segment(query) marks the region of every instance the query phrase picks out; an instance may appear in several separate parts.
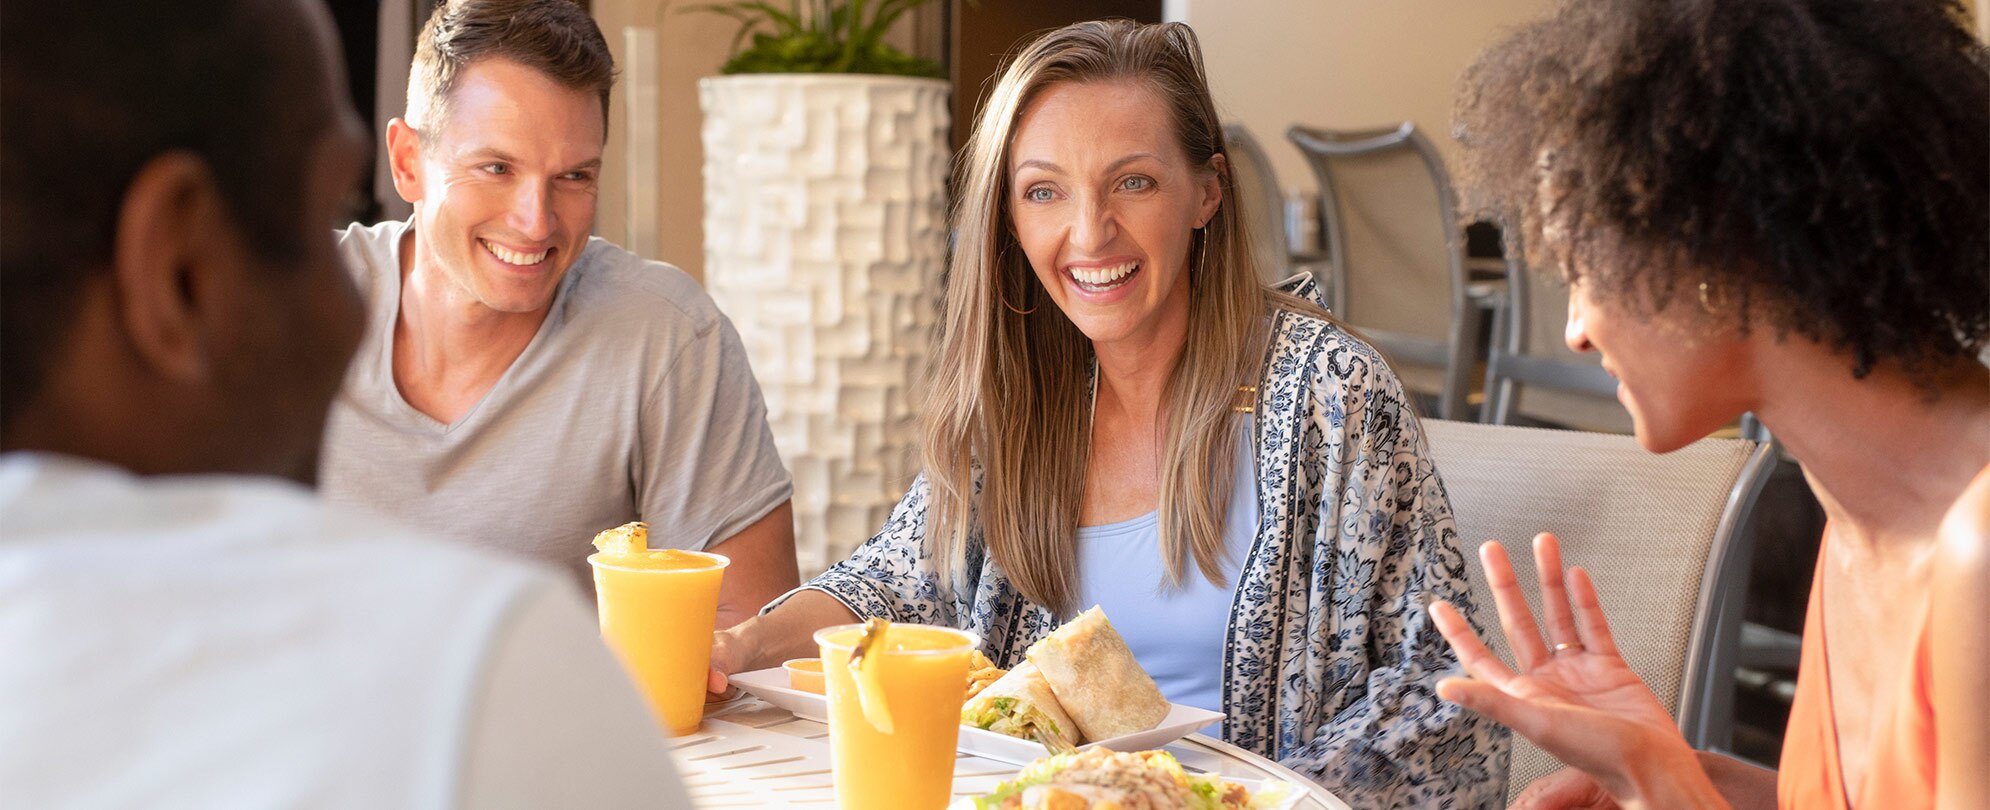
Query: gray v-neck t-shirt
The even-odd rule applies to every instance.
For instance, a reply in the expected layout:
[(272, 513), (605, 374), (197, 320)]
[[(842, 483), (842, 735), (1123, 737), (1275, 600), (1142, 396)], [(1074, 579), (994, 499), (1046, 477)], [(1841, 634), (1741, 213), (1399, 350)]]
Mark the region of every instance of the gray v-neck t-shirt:
[(440, 536), (552, 563), (584, 579), (594, 533), (635, 519), (650, 522), (652, 546), (699, 549), (738, 533), (789, 499), (793, 488), (773, 442), (762, 397), (736, 331), (698, 284), (674, 266), (641, 258), (599, 238), (591, 239), (561, 283), (548, 316), (528, 346), (486, 396), (454, 424), (443, 424), (408, 405), (392, 379), (393, 332), (401, 300), (400, 248), (409, 221), (390, 221), (371, 226), (353, 225), (338, 234), (339, 247), (368, 303), (369, 327), (330, 413), (320, 473), (321, 491), (333, 502), (372, 508)]

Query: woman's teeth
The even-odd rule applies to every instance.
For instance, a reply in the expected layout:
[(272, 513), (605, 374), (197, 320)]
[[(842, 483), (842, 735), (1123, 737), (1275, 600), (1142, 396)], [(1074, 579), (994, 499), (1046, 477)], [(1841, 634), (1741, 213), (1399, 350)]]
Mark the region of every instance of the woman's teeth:
[(485, 240), (479, 240), (482, 245), (494, 256), (505, 263), (518, 266), (528, 266), (535, 265), (543, 261), (551, 250), (549, 249), (530, 254), (516, 252)]
[(1106, 267), (1088, 268), (1070, 267), (1068, 271), (1073, 279), (1085, 288), (1094, 290), (1111, 288), (1117, 286), (1134, 273), (1139, 267), (1138, 261), (1130, 261), (1119, 265)]

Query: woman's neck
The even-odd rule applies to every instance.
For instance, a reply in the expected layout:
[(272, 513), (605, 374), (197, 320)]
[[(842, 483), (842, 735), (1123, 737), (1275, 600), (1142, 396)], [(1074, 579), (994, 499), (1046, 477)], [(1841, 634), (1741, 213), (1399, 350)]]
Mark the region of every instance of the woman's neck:
[(1094, 419), (1129, 419), (1139, 423), (1158, 423), (1159, 410), (1175, 368), (1184, 353), (1189, 331), (1190, 307), (1187, 279), (1178, 280), (1178, 288), (1162, 300), (1157, 316), (1116, 340), (1092, 340), (1098, 367), (1097, 393), (1094, 403)]
[(1158, 414), (1173, 372), (1183, 353), (1186, 342), (1186, 311), (1179, 324), (1164, 323), (1150, 334), (1134, 339), (1106, 343), (1094, 342), (1094, 351), (1098, 364), (1098, 387), (1094, 403), (1094, 419), (1125, 419), (1158, 423)]
[(1775, 381), (1765, 388), (1756, 414), (1803, 468), (1838, 537), (1876, 547), (1897, 544), (1919, 545), (1932, 541), (1942, 516), (1978, 472), (1990, 465), (1990, 370), (1973, 361), (1956, 362), (1941, 371), (1932, 385), (1918, 382), (1890, 363), (1878, 366), (1862, 380), (1851, 377), (1851, 359), (1807, 340), (1788, 338), (1778, 343), (1773, 351), (1786, 355), (1760, 367), (1778, 369)]

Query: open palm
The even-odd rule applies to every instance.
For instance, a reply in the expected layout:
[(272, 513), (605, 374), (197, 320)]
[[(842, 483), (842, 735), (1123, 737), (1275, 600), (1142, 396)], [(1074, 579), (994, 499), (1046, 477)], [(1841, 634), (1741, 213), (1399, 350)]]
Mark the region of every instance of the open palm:
[(1624, 662), (1614, 644), (1592, 581), (1580, 568), (1563, 573), (1557, 540), (1545, 533), (1534, 540), (1548, 642), (1528, 606), (1503, 547), (1496, 542), (1481, 546), (1481, 557), (1515, 664), (1512, 669), (1496, 657), (1450, 604), (1439, 603), (1431, 609), (1438, 628), (1455, 649), (1470, 679), (1447, 679), (1438, 686), (1441, 695), (1508, 726), (1564, 762), (1591, 774), (1606, 790), (1621, 798), (1630, 791), (1629, 765), (1658, 755), (1691, 757), (1691, 750), (1652, 691)]

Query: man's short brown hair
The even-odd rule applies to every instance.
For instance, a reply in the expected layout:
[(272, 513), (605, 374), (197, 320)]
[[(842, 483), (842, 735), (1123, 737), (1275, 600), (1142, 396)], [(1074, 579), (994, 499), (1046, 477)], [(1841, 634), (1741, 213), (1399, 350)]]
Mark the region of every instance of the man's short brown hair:
[(616, 77), (613, 59), (598, 26), (585, 10), (570, 0), (446, 0), (437, 6), (420, 34), (410, 76), (405, 120), (427, 139), (446, 124), (450, 96), (462, 71), (477, 60), (493, 57), (505, 58), (536, 70), (565, 87), (598, 94), (606, 132), (610, 92)]

